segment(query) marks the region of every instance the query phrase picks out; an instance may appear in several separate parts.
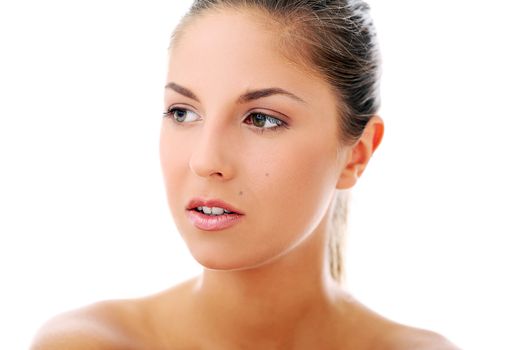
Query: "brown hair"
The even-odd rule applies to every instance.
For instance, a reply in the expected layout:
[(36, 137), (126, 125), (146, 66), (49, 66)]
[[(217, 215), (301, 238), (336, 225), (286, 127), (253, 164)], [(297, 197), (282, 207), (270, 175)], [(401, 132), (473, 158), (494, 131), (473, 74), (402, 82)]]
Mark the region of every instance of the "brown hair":
[[(182, 33), (186, 23), (192, 18), (208, 10), (225, 8), (258, 10), (266, 15), (265, 19), (271, 19), (278, 29), (279, 46), (286, 57), (324, 78), (332, 87), (340, 102), (338, 106), (341, 144), (355, 142), (361, 135), (370, 118), (377, 113), (380, 104), (379, 93), (380, 60), (374, 27), (369, 12), (369, 6), (361, 0), (195, 0), (190, 9), (172, 35), (172, 44)], [(334, 199), (328, 244), (330, 272), (335, 281), (341, 282), (344, 274), (343, 244), (346, 228), (348, 200), (348, 193), (344, 191), (337, 191)]]

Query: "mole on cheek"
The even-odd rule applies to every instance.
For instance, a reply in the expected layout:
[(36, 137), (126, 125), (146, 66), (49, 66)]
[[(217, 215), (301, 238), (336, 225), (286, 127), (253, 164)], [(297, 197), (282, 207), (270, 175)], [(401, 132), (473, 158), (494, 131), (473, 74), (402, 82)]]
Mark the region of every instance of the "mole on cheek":
[(243, 191), (239, 191), (239, 194), (240, 196), (243, 195)]
[(268, 177), (269, 175), (269, 173), (266, 173), (265, 176)]

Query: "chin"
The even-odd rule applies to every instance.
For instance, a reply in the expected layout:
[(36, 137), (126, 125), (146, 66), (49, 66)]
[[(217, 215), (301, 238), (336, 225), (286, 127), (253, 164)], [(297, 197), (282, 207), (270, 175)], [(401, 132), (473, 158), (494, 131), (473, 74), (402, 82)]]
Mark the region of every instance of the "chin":
[(230, 251), (222, 253), (216, 250), (212, 252), (198, 251), (194, 251), (190, 249), (190, 251), (194, 259), (202, 266), (207, 269), (213, 270), (230, 271), (238, 271), (252, 269), (264, 265), (277, 259), (280, 255), (262, 254), (235, 254)]
[(260, 265), (260, 263), (255, 262), (251, 258), (249, 262), (245, 259), (237, 258), (237, 259), (233, 256), (218, 256), (218, 254), (209, 255), (211, 254), (204, 255), (192, 254), (195, 260), (202, 266), (207, 269), (214, 270), (231, 271), (248, 269), (254, 266)]

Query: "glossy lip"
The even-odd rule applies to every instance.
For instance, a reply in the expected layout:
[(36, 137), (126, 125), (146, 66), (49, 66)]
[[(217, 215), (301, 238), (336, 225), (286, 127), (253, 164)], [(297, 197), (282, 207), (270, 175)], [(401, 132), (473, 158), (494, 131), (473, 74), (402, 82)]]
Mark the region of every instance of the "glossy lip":
[[(218, 231), (226, 229), (238, 223), (244, 217), (244, 213), (230, 204), (218, 199), (207, 199), (200, 197), (192, 198), (188, 203), (186, 207), (186, 214), (191, 223), (198, 229), (206, 231)], [(216, 207), (220, 207), (233, 213), (218, 215), (207, 215), (195, 210), (193, 210), (199, 206)]]
[(188, 218), (193, 225), (197, 228), (204, 231), (218, 231), (226, 229), (240, 222), (244, 217), (244, 215), (233, 213), (232, 214), (212, 215), (212, 216), (204, 214), (195, 210), (186, 210), (185, 212)]
[(192, 210), (200, 206), (213, 207), (219, 207), (240, 215), (244, 215), (244, 213), (230, 204), (223, 201), (219, 199), (206, 199), (201, 197), (197, 197), (191, 199), (186, 206), (186, 210)]

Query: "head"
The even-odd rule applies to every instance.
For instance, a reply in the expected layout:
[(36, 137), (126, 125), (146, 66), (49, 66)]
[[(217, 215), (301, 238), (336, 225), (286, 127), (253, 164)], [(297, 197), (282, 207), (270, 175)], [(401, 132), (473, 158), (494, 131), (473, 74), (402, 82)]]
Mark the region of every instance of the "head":
[[(161, 160), (170, 208), (178, 228), (195, 258), (205, 267), (219, 269), (242, 269), (258, 266), (288, 253), (328, 222), (328, 244), (331, 275), (338, 281), (342, 275), (342, 241), (346, 220), (347, 190), (355, 184), (381, 140), (383, 129), (382, 120), (376, 115), (379, 105), (378, 89), (379, 61), (375, 35), (366, 4), (358, 0), (315, 1), (311, 0), (197, 0), (172, 35), (166, 94), (166, 113), (161, 132)], [(212, 232), (195, 228), (188, 219), (186, 204), (193, 197), (218, 198), (231, 204), (244, 213), (240, 221), (228, 229)]]

